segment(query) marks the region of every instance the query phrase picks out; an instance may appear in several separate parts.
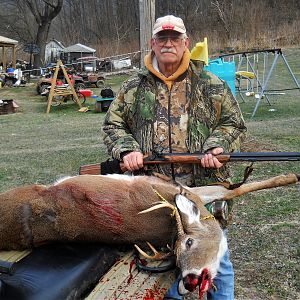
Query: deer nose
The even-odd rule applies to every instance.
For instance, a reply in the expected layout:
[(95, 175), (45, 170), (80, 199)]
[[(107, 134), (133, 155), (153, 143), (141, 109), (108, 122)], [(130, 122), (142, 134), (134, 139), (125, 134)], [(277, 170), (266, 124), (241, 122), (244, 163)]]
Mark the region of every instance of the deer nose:
[(183, 278), (183, 282), (185, 289), (191, 292), (194, 292), (201, 281), (201, 275), (192, 274), (188, 274)]

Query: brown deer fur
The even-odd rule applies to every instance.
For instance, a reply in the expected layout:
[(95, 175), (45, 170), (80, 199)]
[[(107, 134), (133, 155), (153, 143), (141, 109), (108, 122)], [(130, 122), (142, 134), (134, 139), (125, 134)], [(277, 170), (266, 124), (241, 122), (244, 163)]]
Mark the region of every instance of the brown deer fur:
[[(98, 241), (115, 244), (147, 241), (162, 245), (168, 244), (175, 231), (169, 209), (156, 210), (148, 214), (137, 215), (139, 212), (152, 206), (156, 202), (160, 200), (155, 193), (154, 189), (161, 193), (169, 202), (174, 203), (174, 195), (179, 193), (179, 188), (155, 177), (136, 177), (132, 180), (125, 175), (107, 176), (82, 175), (70, 178), (49, 187), (38, 185), (33, 185), (15, 188), (0, 195), (0, 249), (23, 249), (54, 241)], [(201, 214), (208, 214), (202, 202), (210, 202), (216, 199), (231, 199), (251, 191), (294, 183), (298, 180), (294, 174), (276, 176), (265, 181), (246, 184), (234, 190), (227, 190), (221, 186), (190, 188), (187, 197), (196, 202)]]
[[(163, 246), (170, 245), (177, 235), (175, 250), (178, 265), (181, 269), (183, 278), (191, 273), (200, 276), (205, 267), (208, 271), (211, 279), (216, 275), (220, 260), (227, 248), (226, 241), (218, 222), (212, 218), (204, 218), (210, 215), (203, 204), (219, 199), (224, 199), (228, 200), (251, 191), (296, 183), (299, 179), (296, 175), (290, 174), (276, 177), (260, 182), (245, 184), (234, 190), (228, 190), (222, 186), (212, 186), (193, 188), (182, 188), (154, 177), (117, 175), (86, 175), (71, 177), (49, 187), (34, 185), (16, 188), (0, 194), (0, 250), (6, 250), (30, 248), (47, 243), (58, 241), (69, 241), (80, 242), (95, 241), (112, 244), (139, 243), (147, 241), (155, 245)], [(138, 213), (152, 207), (160, 200), (163, 204), (165, 200), (170, 203), (177, 206), (181, 223), (177, 231), (176, 220), (170, 216), (172, 212), (169, 208), (162, 208), (140, 214)], [(186, 243), (192, 239), (192, 245)]]

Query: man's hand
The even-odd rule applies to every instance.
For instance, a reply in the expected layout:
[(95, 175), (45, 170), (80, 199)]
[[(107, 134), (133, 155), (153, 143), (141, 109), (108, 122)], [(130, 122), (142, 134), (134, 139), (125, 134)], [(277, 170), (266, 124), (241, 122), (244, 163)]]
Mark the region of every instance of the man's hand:
[[(134, 171), (143, 168), (143, 154), (138, 151), (134, 151), (127, 154), (123, 157), (123, 160), (125, 168), (129, 171)], [(202, 167), (207, 168), (219, 168), (223, 166), (223, 164), (219, 162), (217, 158), (214, 156), (223, 153), (223, 148), (219, 147), (211, 149), (207, 152), (201, 160), (201, 163)]]
[(217, 155), (223, 153), (223, 148), (219, 147), (215, 147), (217, 148), (213, 148), (208, 151), (207, 152), (201, 160), (201, 163), (202, 167), (207, 168), (219, 168), (223, 166), (223, 164), (218, 161), (218, 159), (213, 155)]
[(141, 169), (143, 166), (143, 155), (142, 153), (137, 151), (132, 151), (134, 152), (130, 152), (123, 157), (123, 160), (125, 168), (129, 171), (133, 171)]

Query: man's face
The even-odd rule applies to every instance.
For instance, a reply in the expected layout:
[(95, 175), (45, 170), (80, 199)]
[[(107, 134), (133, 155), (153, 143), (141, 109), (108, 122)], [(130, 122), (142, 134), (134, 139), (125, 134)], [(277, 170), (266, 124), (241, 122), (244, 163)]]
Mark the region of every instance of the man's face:
[(151, 45), (159, 64), (180, 64), (183, 54), (189, 45), (189, 41), (187, 37), (183, 38), (182, 34), (172, 30), (166, 30), (158, 33), (155, 37), (151, 39)]

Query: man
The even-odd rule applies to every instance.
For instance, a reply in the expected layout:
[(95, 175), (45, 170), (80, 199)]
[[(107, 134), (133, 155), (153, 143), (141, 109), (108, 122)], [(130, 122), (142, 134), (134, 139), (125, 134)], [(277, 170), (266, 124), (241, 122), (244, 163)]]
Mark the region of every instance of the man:
[[(151, 152), (159, 153), (182, 152), (206, 152), (205, 157), (201, 161), (201, 165), (180, 164), (164, 165), (157, 165), (150, 170), (150, 174), (154, 171), (171, 177), (180, 183), (190, 186), (205, 185), (210, 182), (225, 181), (229, 176), (228, 171), (218, 160), (214, 155), (237, 150), (240, 138), (246, 130), (243, 118), (238, 105), (227, 85), (214, 75), (203, 70), (203, 65), (195, 64), (190, 60), (189, 39), (186, 34), (186, 29), (182, 19), (169, 15), (157, 19), (154, 25), (151, 43), (151, 53), (145, 57), (145, 68), (124, 83), (106, 115), (103, 127), (104, 135), (104, 140), (112, 157), (123, 161), (128, 171), (136, 171), (143, 168), (143, 154)], [(208, 299), (233, 299), (233, 288), (234, 282), (232, 265), (227, 252), (221, 262), (220, 269), (215, 281), (218, 290), (209, 292)], [(166, 299), (182, 299), (177, 290), (176, 282), (167, 293)]]

